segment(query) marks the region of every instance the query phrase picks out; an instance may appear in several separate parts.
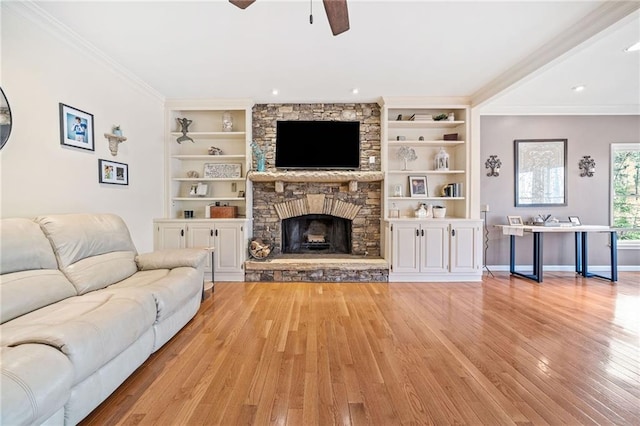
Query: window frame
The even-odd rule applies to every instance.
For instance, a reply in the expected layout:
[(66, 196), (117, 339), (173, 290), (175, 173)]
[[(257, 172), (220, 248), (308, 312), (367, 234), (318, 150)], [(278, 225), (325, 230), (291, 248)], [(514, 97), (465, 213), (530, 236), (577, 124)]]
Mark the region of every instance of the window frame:
[[(614, 166), (615, 156), (616, 152), (627, 150), (635, 150), (640, 151), (640, 142), (629, 142), (625, 143), (611, 143), (610, 148), (609, 171), (609, 218), (610, 226), (614, 226), (615, 221), (614, 214), (614, 201), (615, 197), (614, 180), (615, 167)], [(635, 249), (640, 250), (640, 239), (626, 240), (618, 239), (618, 249)]]

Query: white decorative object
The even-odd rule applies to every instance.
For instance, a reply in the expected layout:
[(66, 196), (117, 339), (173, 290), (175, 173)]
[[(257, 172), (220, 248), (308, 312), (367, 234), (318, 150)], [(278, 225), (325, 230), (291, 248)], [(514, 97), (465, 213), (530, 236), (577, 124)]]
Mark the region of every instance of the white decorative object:
[(440, 148), (440, 151), (436, 154), (435, 158), (434, 167), (436, 171), (448, 171), (449, 169), (449, 154), (442, 148)]
[(446, 215), (446, 208), (441, 206), (434, 206), (433, 211), (433, 217), (436, 218), (444, 218)]
[(194, 170), (191, 170), (186, 173), (186, 174), (188, 178), (199, 178), (199, 174), (198, 172)]
[(394, 187), (394, 196), (397, 197), (401, 197), (403, 196), (402, 185), (400, 184), (396, 184)]
[(204, 166), (204, 178), (239, 178), (243, 176), (241, 171), (242, 167), (240, 163), (206, 163)]
[(399, 210), (396, 205), (397, 204), (393, 203), (392, 206), (389, 211), (389, 217), (392, 218), (399, 218)]
[(109, 145), (109, 149), (111, 153), (113, 156), (117, 156), (119, 144), (127, 140), (127, 138), (122, 136), (117, 135), (110, 133), (106, 133), (104, 135), (106, 139), (107, 138)]
[(427, 211), (424, 206), (424, 204), (420, 204), (419, 208), (416, 211), (416, 217), (421, 218), (426, 218), (427, 216)]
[(229, 111), (225, 111), (222, 116), (222, 127), (224, 132), (229, 132), (233, 131), (233, 121), (231, 113)]
[(447, 120), (450, 121), (455, 121), (455, 116), (454, 112), (450, 112), (447, 117)]

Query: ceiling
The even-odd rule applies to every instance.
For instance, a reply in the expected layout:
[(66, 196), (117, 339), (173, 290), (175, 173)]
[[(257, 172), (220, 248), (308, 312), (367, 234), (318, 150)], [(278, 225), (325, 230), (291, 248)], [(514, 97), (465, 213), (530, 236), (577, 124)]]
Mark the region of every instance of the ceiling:
[[(69, 2), (49, 1), (32, 3), (40, 12), (49, 15), (167, 98), (250, 98), (257, 102), (369, 102), (384, 96), (458, 96), (474, 98), (489, 110), (499, 112), (513, 108), (594, 110), (600, 108), (609, 112), (622, 105), (640, 114), (640, 52), (623, 52), (624, 48), (640, 40), (640, 18), (637, 10), (610, 27), (611, 17), (600, 18), (609, 1), (391, 1), (349, 0), (350, 30), (338, 36), (332, 36), (321, 0), (303, 1), (258, 0), (245, 11), (220, 0), (216, 1), (113, 1)], [(605, 23), (608, 28), (592, 37), (596, 27), (590, 21)], [(577, 96), (570, 87), (585, 84), (587, 89)], [(309, 24), (310, 4), (313, 8), (314, 24)]]

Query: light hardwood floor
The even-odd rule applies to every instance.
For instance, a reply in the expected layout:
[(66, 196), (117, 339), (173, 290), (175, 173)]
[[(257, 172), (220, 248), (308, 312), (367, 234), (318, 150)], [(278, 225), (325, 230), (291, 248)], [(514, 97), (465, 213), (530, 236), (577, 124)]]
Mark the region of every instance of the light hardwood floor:
[(175, 338), (154, 355), (82, 423), (89, 425), (123, 424), (190, 425), (282, 424), (301, 425), (488, 424), (640, 424), (640, 273), (621, 273), (618, 284), (547, 271), (542, 285), (501, 273), (480, 283), (358, 283), (217, 283), (214, 295), (204, 301), (197, 315)]

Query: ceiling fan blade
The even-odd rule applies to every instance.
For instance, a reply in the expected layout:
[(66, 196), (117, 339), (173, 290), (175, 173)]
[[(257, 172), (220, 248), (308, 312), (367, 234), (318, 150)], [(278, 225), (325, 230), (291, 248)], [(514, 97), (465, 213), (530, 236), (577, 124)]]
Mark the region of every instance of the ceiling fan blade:
[(350, 29), (349, 22), (347, 0), (323, 0), (324, 6), (331, 29), (334, 36), (338, 35)]
[(242, 9), (245, 9), (253, 3), (256, 1), (254, 0), (229, 0), (229, 2), (238, 7)]

